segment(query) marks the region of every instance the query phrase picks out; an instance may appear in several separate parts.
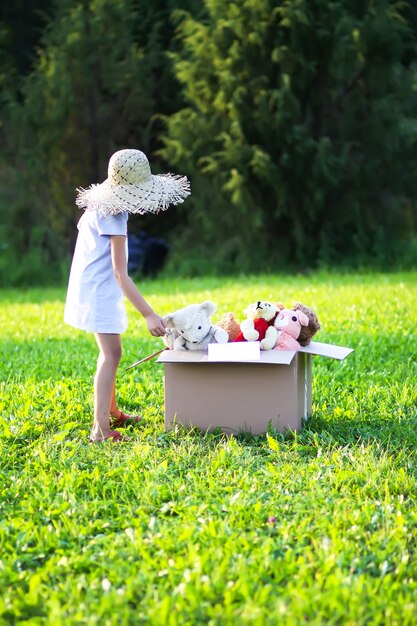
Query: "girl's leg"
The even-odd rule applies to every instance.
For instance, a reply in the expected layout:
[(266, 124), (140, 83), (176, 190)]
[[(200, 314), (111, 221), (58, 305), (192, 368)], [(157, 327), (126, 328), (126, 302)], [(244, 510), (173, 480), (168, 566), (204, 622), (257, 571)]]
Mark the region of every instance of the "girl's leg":
[(113, 387), (113, 389), (110, 407), (110, 415), (114, 417), (118, 417), (120, 413), (120, 409), (118, 407), (116, 399), (115, 387)]
[(94, 382), (94, 423), (92, 433), (92, 437), (98, 440), (109, 436), (110, 432), (110, 424), (109, 417), (115, 385), (116, 372), (122, 355), (121, 338), (119, 334), (112, 334), (96, 333), (95, 337), (100, 350)]
[(117, 404), (116, 398), (115, 387), (113, 390), (110, 407), (110, 414), (113, 419), (113, 424), (117, 427), (130, 424), (134, 424), (138, 422), (142, 419), (140, 415), (133, 415), (127, 414), (120, 410)]

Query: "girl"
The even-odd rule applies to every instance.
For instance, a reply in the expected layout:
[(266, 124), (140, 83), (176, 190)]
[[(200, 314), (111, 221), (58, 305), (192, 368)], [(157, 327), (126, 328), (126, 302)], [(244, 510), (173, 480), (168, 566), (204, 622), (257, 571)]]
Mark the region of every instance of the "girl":
[(171, 175), (152, 175), (147, 157), (139, 150), (126, 149), (114, 153), (108, 164), (108, 178), (102, 183), (78, 190), (77, 205), (85, 211), (78, 224), (78, 235), (70, 273), (64, 317), (66, 323), (79, 329), (94, 333), (99, 349), (99, 353), (94, 381), (94, 420), (90, 441), (122, 441), (127, 439), (117, 430), (111, 430), (110, 415), (114, 426), (119, 427), (128, 423), (138, 422), (141, 417), (127, 415), (118, 408), (115, 395), (115, 385), (116, 371), (122, 355), (121, 334), (127, 329), (127, 319), (123, 299), (125, 295), (143, 317), (151, 334), (156, 337), (164, 335), (165, 327), (163, 320), (144, 299), (127, 273), (127, 223), (129, 213), (156, 213), (182, 201), (191, 193), (188, 178)]

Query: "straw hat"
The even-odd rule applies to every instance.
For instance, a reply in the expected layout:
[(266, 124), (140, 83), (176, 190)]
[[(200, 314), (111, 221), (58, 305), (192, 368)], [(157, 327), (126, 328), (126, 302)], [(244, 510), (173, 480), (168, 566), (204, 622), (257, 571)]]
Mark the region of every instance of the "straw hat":
[(108, 167), (108, 177), (102, 184), (94, 184), (86, 189), (78, 188), (77, 193), (76, 204), (81, 208), (95, 210), (105, 215), (115, 214), (125, 211), (142, 214), (147, 213), (157, 213), (168, 208), (170, 204), (182, 203), (186, 197), (190, 195), (190, 185), (188, 179), (184, 176), (177, 176), (172, 174), (152, 175), (147, 157), (143, 152), (135, 149), (126, 149), (115, 152), (110, 159)]

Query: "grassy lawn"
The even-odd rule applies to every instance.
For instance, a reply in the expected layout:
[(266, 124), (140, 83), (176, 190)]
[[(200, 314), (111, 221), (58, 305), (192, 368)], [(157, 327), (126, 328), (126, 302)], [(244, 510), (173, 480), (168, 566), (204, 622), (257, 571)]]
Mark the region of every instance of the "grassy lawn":
[(93, 337), (62, 324), (64, 290), (3, 291), (0, 296), (1, 369), (0, 390), (0, 624), (193, 626), (201, 625), (407, 625), (417, 622), (417, 273), (385, 275), (262, 276), (257, 278), (188, 280), (144, 282), (141, 290), (160, 314), (209, 298), (219, 306), (214, 321), (231, 309), (239, 319), (245, 306), (256, 299), (281, 301), (290, 306), (296, 299), (314, 308), (323, 326), (316, 339), (356, 348), (344, 363), (316, 357), (314, 361), (313, 415), (300, 432), (250, 438), (238, 438), (180, 432), (165, 433), (163, 425), (163, 369), (154, 360), (124, 374), (122, 368), (162, 346), (161, 340), (148, 336), (145, 325), (129, 305), (130, 326), (124, 338), (124, 354), (118, 378), (119, 402), (127, 410), (141, 409), (145, 420), (131, 432), (131, 444), (89, 446), (88, 436), (92, 421), (92, 380), (97, 352)]

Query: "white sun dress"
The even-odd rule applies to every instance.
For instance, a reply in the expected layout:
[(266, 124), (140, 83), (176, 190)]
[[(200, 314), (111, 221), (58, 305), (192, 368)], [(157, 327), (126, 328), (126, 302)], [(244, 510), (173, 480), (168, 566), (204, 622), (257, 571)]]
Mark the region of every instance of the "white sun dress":
[(122, 235), (126, 237), (127, 248), (127, 227), (128, 213), (124, 212), (105, 217), (92, 210), (86, 210), (78, 223), (78, 235), (70, 272), (64, 315), (64, 321), (71, 326), (89, 332), (119, 334), (124, 332), (127, 328), (127, 319), (123, 293), (116, 280), (112, 266), (110, 242), (110, 235)]

